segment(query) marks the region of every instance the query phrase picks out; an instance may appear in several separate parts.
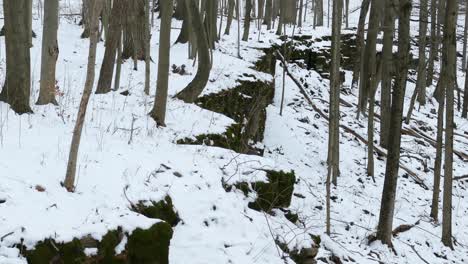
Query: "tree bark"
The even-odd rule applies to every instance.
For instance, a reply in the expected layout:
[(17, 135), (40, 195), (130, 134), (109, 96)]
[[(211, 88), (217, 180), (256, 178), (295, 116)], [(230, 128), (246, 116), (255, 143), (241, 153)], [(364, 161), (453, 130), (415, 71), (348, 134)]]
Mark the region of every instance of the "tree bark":
[(27, 12), (28, 0), (17, 0), (13, 1), (3, 1), (3, 5), (5, 26), (6, 65), (6, 78), (3, 89), (0, 94), (0, 101), (7, 103), (17, 114), (32, 113), (29, 102), (31, 85), (30, 76), (31, 69), (30, 60), (30, 37), (31, 31), (29, 31), (27, 26), (29, 13)]
[(252, 0), (246, 0), (245, 18), (244, 21), (243, 35), (242, 40), (244, 41), (248, 41), (251, 18), (252, 2)]
[(188, 1), (187, 5), (187, 9), (189, 9), (190, 16), (190, 20), (193, 27), (193, 31), (195, 32), (198, 51), (198, 67), (197, 72), (193, 80), (181, 91), (176, 95), (177, 98), (182, 100), (187, 103), (193, 103), (196, 99), (203, 91), (208, 81), (211, 68), (210, 67), (211, 62), (210, 59), (209, 48), (207, 39), (206, 32), (203, 27), (202, 21), (197, 7), (194, 0), (185, 0)]
[(356, 58), (357, 59), (354, 66), (352, 83), (351, 87), (354, 88), (357, 84), (359, 80), (359, 76), (361, 67), (361, 61), (364, 60), (362, 50), (365, 44), (364, 34), (365, 24), (366, 19), (370, 4), (370, 0), (363, 0), (361, 6), (359, 19), (358, 24), (357, 37), (356, 41), (357, 45), (356, 50), (356, 54), (358, 54)]
[(372, 77), (375, 75), (376, 57), (376, 49), (377, 37), (379, 29), (380, 17), (380, 0), (372, 0), (368, 26), (368, 30), (367, 35), (365, 49), (364, 47), (362, 58), (365, 58), (361, 62), (361, 73), (359, 89), (359, 96), (358, 113), (364, 113), (366, 109), (366, 103), (369, 99), (370, 91), (370, 85)]
[(149, 115), (156, 121), (156, 123), (161, 126), (165, 126), (166, 107), (168, 90), (169, 69), (170, 61), (170, 34), (171, 32), (172, 0), (161, 1), (162, 8), (161, 6), (161, 19), (159, 49), (159, 59), (158, 64), (157, 83), (157, 87), (155, 100), (153, 108)]
[[(149, 96), (150, 90), (150, 54), (151, 38), (150, 17), (150, 1), (152, 0), (145, 0), (145, 54), (144, 52), (145, 58), (145, 80), (144, 93)], [(160, 13), (165, 12), (164, 8), (169, 8), (172, 14), (172, 1), (169, 2), (171, 2), (171, 6), (167, 7), (168, 6), (160, 7)], [(162, 5), (162, 3), (159, 4)]]
[(36, 103), (38, 105), (52, 104), (57, 105), (57, 102), (55, 98), (56, 89), (56, 64), (59, 53), (59, 50), (57, 38), (59, 10), (59, 0), (46, 0), (44, 4), (44, 14), (43, 35), (42, 42), (41, 65), (41, 71), (40, 90), (38, 99)]
[[(439, 210), (438, 210), (440, 190), (440, 181), (442, 165), (442, 151), (443, 147), (444, 113), (444, 106), (445, 100), (441, 100), (439, 103), (438, 110), (437, 130), (436, 143), (436, 155), (434, 167), (434, 179), (432, 199), (431, 210), (430, 216), (434, 219), (436, 223), (438, 220), (438, 214)], [(438, 82), (438, 85), (445, 85), (441, 77)], [(441, 90), (445, 91), (445, 87)]]
[(418, 74), (416, 86), (416, 90), (418, 95), (417, 100), (420, 105), (425, 105), (426, 101), (426, 66), (427, 68), (426, 61), (426, 46), (427, 40), (426, 42), (427, 26), (428, 17), (427, 10), (428, 12), (427, 1), (429, 0), (420, 0), (420, 6), (419, 39), (419, 55), (418, 70)]
[(393, 89), (392, 98), (392, 107), (389, 134), (393, 136), (389, 140), (388, 155), (386, 163), (386, 167), (384, 185), (382, 194), (380, 214), (376, 238), (386, 245), (391, 245), (392, 228), (395, 200), (397, 183), (399, 166), (401, 139), (401, 132), (404, 98), (406, 86), (409, 63), (410, 35), (410, 28), (411, 0), (400, 0), (399, 5), (399, 12), (400, 16), (398, 24), (399, 35), (398, 46), (398, 51), (397, 78)]
[(122, 15), (125, 5), (124, 0), (114, 0), (111, 12), (109, 23), (109, 32), (108, 32), (105, 44), (106, 47), (101, 67), (100, 72), (97, 88), (95, 94), (102, 94), (110, 92), (112, 87), (112, 80), (114, 72), (114, 66), (116, 61), (116, 57), (118, 46), (120, 39), (122, 28), (122, 23), (121, 19)]
[(89, 10), (88, 14), (90, 17), (89, 21), (90, 23), (90, 40), (88, 60), (86, 80), (83, 93), (80, 104), (76, 122), (74, 127), (67, 168), (64, 186), (69, 192), (74, 192), (75, 188), (75, 180), (77, 161), (83, 127), (86, 113), (93, 86), (95, 74), (95, 67), (97, 43), (98, 42), (99, 26), (98, 17), (102, 8), (103, 0), (89, 0)]
[(453, 248), (452, 237), (452, 198), (453, 164), (453, 141), (454, 119), (454, 89), (456, 86), (456, 65), (457, 61), (456, 54), (456, 34), (458, 3), (456, 0), (447, 0), (447, 2), (445, 17), (443, 41), (443, 48), (444, 50), (442, 62), (442, 70), (445, 77), (442, 79), (446, 81), (446, 114), (445, 118), (446, 122), (445, 137), (444, 171), (443, 213), (442, 230), (442, 243), (448, 247)]
[(426, 86), (428, 86), (432, 85), (434, 72), (434, 63), (437, 56), (438, 51), (437, 30), (437, 1), (439, 0), (431, 0), (430, 12), (431, 14), (431, 28), (430, 45), (430, 49), (426, 76), (427, 78), (426, 82)]
[(380, 141), (380, 146), (384, 148), (388, 147), (388, 136), (391, 108), (391, 95), (392, 75), (391, 71), (393, 64), (393, 42), (395, 18), (395, 0), (386, 0), (384, 8), (384, 29), (382, 59), (382, 72), (381, 95), (381, 118)]
[(235, 5), (235, 0), (228, 0), (228, 13), (226, 27), (224, 33), (225, 35), (229, 35), (230, 34), (230, 30), (232, 23), (234, 13), (234, 9), (236, 4)]

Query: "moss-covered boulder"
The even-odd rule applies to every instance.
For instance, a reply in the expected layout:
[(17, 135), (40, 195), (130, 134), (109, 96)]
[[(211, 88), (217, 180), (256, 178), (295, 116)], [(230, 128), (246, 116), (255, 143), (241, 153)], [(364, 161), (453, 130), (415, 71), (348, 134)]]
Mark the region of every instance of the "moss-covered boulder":
[[(224, 189), (228, 192), (235, 188), (243, 192), (246, 197), (252, 192), (256, 192), (257, 196), (256, 200), (248, 204), (249, 208), (259, 211), (263, 211), (271, 213), (271, 210), (277, 208), (282, 209), (290, 206), (296, 180), (294, 171), (289, 172), (268, 170), (265, 172), (268, 179), (267, 182), (260, 181), (254, 182), (237, 182), (233, 184), (228, 184), (223, 182)], [(297, 221), (298, 216), (292, 213), (288, 210), (284, 210), (286, 217), (292, 221)]]
[(160, 222), (145, 230), (138, 228), (129, 236), (126, 248), (128, 260), (128, 263), (141, 264), (169, 264), (169, 247), (173, 232), (171, 226), (165, 222)]
[(158, 219), (163, 220), (168, 223), (172, 226), (176, 226), (181, 220), (178, 214), (173, 205), (172, 198), (167, 194), (164, 199), (158, 202), (152, 201), (150, 206), (145, 201), (141, 201), (131, 207), (133, 210), (149, 218)]
[(53, 264), (64, 263), (77, 264), (84, 263), (87, 257), (84, 253), (84, 249), (81, 243), (77, 238), (72, 241), (67, 243), (58, 243), (51, 239), (46, 239), (38, 243), (33, 250), (24, 250), (22, 254), (26, 257), (28, 264)]
[[(65, 243), (58, 243), (52, 239), (46, 239), (36, 244), (35, 249), (28, 249), (21, 247), (21, 252), (27, 260), (28, 264), (95, 264), (169, 264), (169, 246), (173, 233), (172, 228), (167, 222), (159, 222), (147, 229), (136, 228), (127, 238), (127, 243), (124, 250), (118, 254), (115, 252), (115, 248), (121, 243), (125, 235), (120, 228), (110, 231), (99, 241), (94, 240), (92, 237), (88, 236)], [(97, 255), (88, 257), (85, 253), (85, 248), (98, 248)]]
[(274, 87), (273, 83), (260, 81), (241, 81), (237, 87), (214, 94), (207, 95), (197, 99), (195, 103), (205, 109), (225, 115), (233, 119), (236, 123), (231, 126), (222, 134), (207, 134), (199, 135), (194, 138), (187, 138), (176, 141), (179, 144), (190, 144), (215, 146), (230, 149), (240, 153), (263, 155), (263, 151), (254, 147), (255, 143), (263, 141), (266, 118), (266, 107), (273, 102), (274, 91)]
[(253, 202), (248, 205), (251, 209), (264, 211), (269, 212), (275, 208), (286, 208), (290, 206), (292, 196), (296, 179), (294, 171), (290, 172), (278, 171), (267, 171), (268, 182), (253, 182), (251, 185), (252, 189), (257, 192), (257, 199)]

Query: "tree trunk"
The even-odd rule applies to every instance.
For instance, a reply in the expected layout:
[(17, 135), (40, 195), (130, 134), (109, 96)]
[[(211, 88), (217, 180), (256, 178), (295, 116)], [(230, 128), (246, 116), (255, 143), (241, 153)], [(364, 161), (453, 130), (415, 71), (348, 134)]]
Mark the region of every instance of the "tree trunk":
[(144, 60), (145, 58), (145, 13), (144, 9), (145, 5), (145, 0), (135, 0), (133, 1), (127, 1), (127, 7), (125, 10), (124, 36), (123, 49), (123, 53), (122, 55), (124, 59), (132, 58), (135, 60)]
[(392, 98), (392, 107), (389, 134), (393, 136), (389, 138), (388, 156), (387, 156), (385, 176), (378, 227), (376, 238), (386, 245), (391, 245), (392, 228), (395, 200), (397, 183), (399, 166), (401, 138), (401, 132), (404, 98), (406, 86), (409, 63), (410, 35), (410, 26), (411, 0), (399, 0), (399, 12), (400, 16), (398, 24), (399, 35), (398, 51), (397, 78), (393, 89)]
[(31, 32), (23, 25), (27, 25), (29, 17), (27, 10), (28, 0), (17, 0), (13, 1), (3, 1), (3, 5), (5, 26), (6, 65), (6, 78), (3, 89), (0, 94), (0, 101), (7, 103), (17, 114), (32, 113), (29, 103), (31, 82), (30, 77), (31, 68), (30, 61), (30, 44), (29, 40)]
[(366, 109), (366, 102), (368, 101), (370, 93), (370, 85), (372, 76), (375, 76), (376, 56), (376, 47), (377, 37), (379, 29), (380, 17), (380, 0), (372, 0), (368, 26), (368, 30), (367, 35), (365, 48), (361, 51), (365, 54), (361, 58), (365, 58), (361, 63), (361, 73), (359, 91), (359, 99), (358, 112), (364, 113)]
[(302, 27), (303, 11), (303, 7), (304, 3), (302, 2), (305, 0), (300, 0), (299, 7), (299, 11), (298, 24), (297, 22), (298, 27)]
[(161, 8), (161, 19), (159, 49), (159, 59), (158, 64), (157, 83), (157, 87), (155, 100), (153, 108), (150, 115), (156, 122), (159, 126), (165, 126), (166, 107), (168, 90), (169, 69), (170, 61), (170, 34), (171, 32), (172, 0), (168, 0), (164, 1), (161, 1), (161, 5), (164, 5)]
[(210, 66), (211, 62), (210, 59), (209, 48), (207, 39), (206, 32), (203, 27), (202, 21), (197, 7), (194, 0), (185, 0), (188, 1), (187, 6), (188, 11), (190, 14), (190, 19), (194, 32), (196, 36), (196, 40), (198, 48), (198, 69), (196, 74), (193, 80), (181, 91), (176, 95), (177, 98), (182, 100), (187, 103), (193, 103), (196, 99), (202, 92), (208, 82), (210, 70), (211, 70)]
[[(438, 214), (439, 210), (438, 210), (440, 190), (440, 182), (442, 163), (443, 136), (444, 124), (444, 104), (445, 100), (440, 100), (438, 108), (438, 112), (436, 144), (436, 155), (434, 167), (434, 181), (432, 198), (431, 211), (430, 215), (436, 223), (438, 220)], [(438, 85), (445, 85), (441, 77), (438, 82)], [(445, 88), (442, 89), (445, 91)]]
[(384, 148), (388, 147), (388, 136), (391, 108), (390, 110), (391, 102), (391, 95), (392, 75), (391, 70), (393, 66), (393, 42), (395, 14), (395, 2), (392, 0), (386, 0), (384, 8), (384, 29), (382, 59), (382, 72), (381, 95), (381, 118), (380, 141), (380, 145)]
[[(150, 48), (151, 38), (150, 17), (150, 1), (152, 0), (145, 0), (145, 55), (145, 80), (144, 93), (149, 96), (150, 90)], [(168, 6), (160, 7), (161, 13), (165, 12), (164, 8), (169, 8), (172, 14), (172, 1), (169, 2), (171, 2), (171, 6), (167, 7)]]
[(265, 11), (264, 22), (262, 23), (267, 25), (267, 30), (271, 30), (272, 26), (272, 1), (274, 0), (266, 0)]
[(465, 80), (463, 102), (462, 112), (462, 116), (463, 118), (467, 118), (468, 116), (468, 74), (466, 70), (465, 72)]
[(248, 41), (251, 18), (252, 2), (252, 0), (246, 0), (245, 18), (244, 21), (243, 35), (242, 40), (244, 41)]
[[(417, 91), (418, 96), (417, 98), (420, 105), (425, 105), (426, 101), (426, 66), (427, 68), (426, 61), (426, 41), (428, 15), (427, 12), (428, 11), (427, 2), (429, 0), (420, 0), (420, 6), (419, 39), (419, 55), (418, 70), (418, 74), (416, 86), (415, 90)], [(408, 116), (411, 117), (411, 115)]]
[[(376, 44), (381, 15), (380, 14), (382, 2), (381, 0), (372, 0), (371, 7), (369, 25), (368, 33), (366, 42), (366, 58), (368, 58), (366, 65), (368, 67), (364, 67), (362, 83), (367, 91), (367, 99), (369, 103), (368, 128), (368, 157), (367, 172), (368, 176), (374, 177), (374, 119), (374, 113), (375, 93), (374, 89), (376, 89), (378, 84), (377, 75), (376, 52)], [(365, 108), (365, 102), (364, 104), (363, 112)]]
[(452, 201), (453, 155), (453, 141), (454, 119), (454, 89), (456, 86), (456, 65), (457, 61), (456, 54), (456, 35), (458, 2), (455, 0), (447, 0), (444, 28), (443, 47), (444, 51), (443, 56), (442, 74), (444, 74), (446, 82), (446, 114), (445, 118), (446, 122), (445, 137), (444, 171), (443, 213), (442, 230), (442, 243), (448, 247), (453, 248), (452, 239)]
[(109, 23), (109, 32), (108, 32), (105, 44), (106, 47), (101, 67), (100, 72), (97, 88), (95, 94), (102, 94), (110, 92), (112, 87), (112, 79), (114, 72), (114, 66), (116, 61), (116, 57), (118, 46), (120, 39), (122, 28), (122, 23), (121, 19), (122, 15), (122, 10), (124, 10), (125, 5), (124, 0), (114, 0), (111, 12)]
[(97, 47), (99, 26), (98, 17), (103, 5), (103, 0), (89, 0), (89, 10), (88, 14), (91, 18), (87, 20), (90, 22), (90, 42), (88, 59), (87, 72), (85, 84), (74, 129), (70, 150), (64, 186), (69, 192), (73, 192), (75, 188), (75, 179), (78, 154), (81, 138), (81, 136), (88, 104), (94, 83), (95, 71), (96, 51)]
[(437, 56), (438, 50), (437, 29), (437, 1), (441, 1), (439, 0), (431, 0), (431, 5), (430, 9), (431, 15), (431, 36), (429, 57), (428, 59), (427, 74), (426, 86), (428, 86), (432, 85), (434, 72), (434, 66), (435, 60)]
[[(323, 26), (323, 0), (312, 0), (315, 1), (315, 5), (314, 7), (316, 19), (314, 20), (316, 21), (315, 25), (318, 26)], [(368, 0), (364, 0), (366, 1)]]
[(370, 4), (370, 0), (363, 0), (362, 5), (361, 3), (360, 15), (359, 17), (356, 44), (357, 42), (356, 53), (357, 54), (356, 59), (357, 59), (354, 66), (352, 83), (351, 87), (354, 88), (357, 84), (359, 80), (360, 69), (361, 67), (361, 62), (364, 58), (363, 57), (364, 52), (362, 52), (362, 50), (365, 44), (364, 34), (365, 24), (366, 19)]
[(224, 33), (225, 35), (229, 35), (230, 34), (230, 30), (232, 23), (234, 13), (234, 9), (236, 4), (235, 5), (235, 0), (228, 0), (228, 13), (226, 27)]
[(41, 74), (39, 98), (35, 104), (39, 105), (53, 104), (57, 106), (57, 102), (55, 98), (56, 89), (56, 64), (59, 53), (58, 41), (57, 41), (59, 2), (58, 0), (46, 0), (44, 4), (44, 15), (43, 34), (42, 43), (41, 66)]
[(463, 43), (462, 66), (462, 70), (465, 71), (466, 69), (466, 61), (467, 51), (468, 27), (468, 0), (465, 0), (465, 21), (463, 39)]

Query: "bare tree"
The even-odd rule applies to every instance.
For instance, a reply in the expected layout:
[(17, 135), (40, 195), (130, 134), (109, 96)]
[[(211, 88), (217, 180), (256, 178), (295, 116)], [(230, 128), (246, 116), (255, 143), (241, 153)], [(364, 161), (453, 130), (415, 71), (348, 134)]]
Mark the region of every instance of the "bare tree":
[(383, 29), (384, 33), (383, 37), (382, 60), (381, 104), (381, 118), (380, 141), (380, 145), (386, 149), (388, 145), (388, 136), (391, 108), (390, 110), (391, 100), (391, 93), (392, 75), (391, 70), (393, 66), (393, 39), (394, 35), (395, 13), (395, 0), (386, 0), (384, 7), (384, 25)]
[(382, 195), (380, 212), (376, 238), (386, 245), (391, 245), (393, 217), (399, 166), (401, 139), (401, 131), (404, 99), (409, 65), (410, 33), (410, 28), (411, 0), (399, 0), (399, 6), (398, 41), (398, 52), (397, 77), (393, 88), (390, 125), (390, 129), (389, 134), (393, 136), (389, 138), (389, 142), (384, 184)]
[(82, 131), (85, 119), (88, 104), (91, 94), (95, 76), (95, 67), (97, 43), (98, 42), (99, 26), (98, 17), (103, 5), (103, 0), (88, 0), (89, 2), (88, 20), (90, 32), (90, 40), (88, 60), (86, 79), (84, 89), (79, 108), (77, 118), (73, 132), (73, 135), (71, 144), (64, 186), (69, 192), (73, 192), (75, 188), (75, 181), (77, 161)]
[(330, 234), (330, 195), (331, 191), (330, 188), (331, 180), (336, 187), (339, 170), (339, 126), (340, 112), (339, 108), (340, 94), (340, 87), (341, 83), (340, 76), (340, 70), (341, 48), (340, 44), (341, 40), (341, 30), (342, 0), (334, 0), (333, 3), (332, 39), (331, 52), (330, 92), (330, 99), (329, 111), (330, 115), (329, 128), (328, 151), (328, 156), (327, 161), (328, 165), (327, 180), (327, 227), (326, 234)]
[(97, 87), (96, 94), (100, 94), (107, 93), (111, 91), (112, 83), (112, 79), (114, 72), (114, 66), (115, 66), (117, 50), (119, 49), (119, 44), (122, 32), (122, 21), (121, 19), (123, 10), (125, 6), (124, 0), (114, 0), (109, 21), (109, 31), (106, 35), (106, 39), (105, 44), (106, 47), (102, 63)]
[(41, 66), (41, 71), (40, 90), (39, 97), (36, 104), (40, 105), (51, 104), (57, 105), (57, 102), (55, 98), (56, 89), (56, 62), (59, 54), (59, 50), (57, 38), (59, 10), (59, 0), (46, 0), (44, 4), (44, 15), (43, 34), (42, 43)]
[(187, 103), (193, 103), (196, 99), (202, 92), (206, 85), (208, 81), (209, 75), (211, 68), (211, 62), (210, 58), (208, 42), (206, 32), (203, 26), (201, 18), (200, 13), (196, 4), (194, 0), (185, 0), (188, 1), (187, 7), (187, 11), (191, 14), (189, 16), (194, 32), (196, 36), (196, 40), (198, 48), (198, 69), (196, 74), (193, 80), (181, 91), (175, 96)]
[(157, 87), (155, 100), (153, 108), (150, 114), (157, 124), (161, 126), (165, 126), (166, 106), (167, 101), (168, 85), (169, 74), (170, 56), (170, 36), (171, 30), (172, 8), (172, 0), (168, 0), (161, 3), (161, 20), (159, 48), (158, 75), (157, 73)]
[(454, 119), (454, 90), (456, 86), (456, 52), (456, 34), (458, 3), (456, 0), (446, 0), (446, 8), (443, 41), (443, 46), (442, 73), (445, 77), (443, 79), (446, 83), (446, 113), (445, 118), (446, 122), (445, 135), (444, 171), (443, 213), (442, 230), (442, 243), (448, 247), (453, 248), (452, 237), (452, 192), (453, 170), (453, 141)]

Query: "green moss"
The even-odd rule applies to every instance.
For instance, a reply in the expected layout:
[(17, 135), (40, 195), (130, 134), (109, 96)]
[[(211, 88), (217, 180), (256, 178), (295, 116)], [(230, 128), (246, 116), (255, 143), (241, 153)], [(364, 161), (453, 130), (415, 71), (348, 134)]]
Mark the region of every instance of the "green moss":
[(232, 89), (215, 94), (208, 95), (197, 99), (196, 103), (202, 108), (225, 115), (233, 119), (236, 123), (227, 128), (225, 132), (221, 134), (205, 134), (199, 135), (194, 138), (185, 138), (177, 141), (178, 144), (204, 145), (220, 147), (233, 150), (240, 153), (244, 153), (262, 155), (263, 151), (254, 147), (249, 142), (255, 143), (263, 141), (266, 118), (266, 107), (273, 101), (274, 88), (272, 83), (266, 83), (259, 81), (254, 82), (246, 81), (241, 81), (240, 85)]
[(117, 230), (113, 230), (108, 232), (102, 239), (98, 246), (98, 253), (97, 262), (101, 264), (125, 264), (124, 258), (120, 256), (116, 256), (115, 248), (119, 245), (123, 237), (123, 234), (120, 228)]
[(163, 200), (156, 202), (152, 201), (150, 206), (145, 205), (145, 202), (141, 201), (133, 206), (133, 210), (139, 213), (144, 215), (149, 218), (160, 219), (165, 221), (172, 226), (176, 226), (180, 222), (180, 218), (178, 214), (175, 210), (171, 198), (168, 194)]
[(84, 250), (79, 240), (75, 238), (73, 241), (66, 243), (57, 243), (51, 239), (47, 239), (36, 244), (35, 249), (31, 250), (26, 250), (24, 254), (29, 264), (38, 264), (61, 263), (68, 263), (72, 264), (77, 263), (77, 264), (82, 263), (86, 260), (86, 255), (84, 254)]
[(252, 189), (257, 192), (257, 197), (256, 201), (249, 203), (249, 207), (256, 210), (260, 210), (264, 211), (269, 212), (274, 208), (284, 208), (289, 207), (294, 189), (294, 185), (296, 180), (294, 171), (290, 172), (278, 171), (267, 171), (268, 182), (256, 182), (252, 183)]
[(173, 233), (171, 226), (165, 222), (160, 222), (145, 230), (138, 228), (129, 236), (126, 248), (128, 259), (128, 263), (149, 264), (168, 264), (170, 239), (171, 240)]

